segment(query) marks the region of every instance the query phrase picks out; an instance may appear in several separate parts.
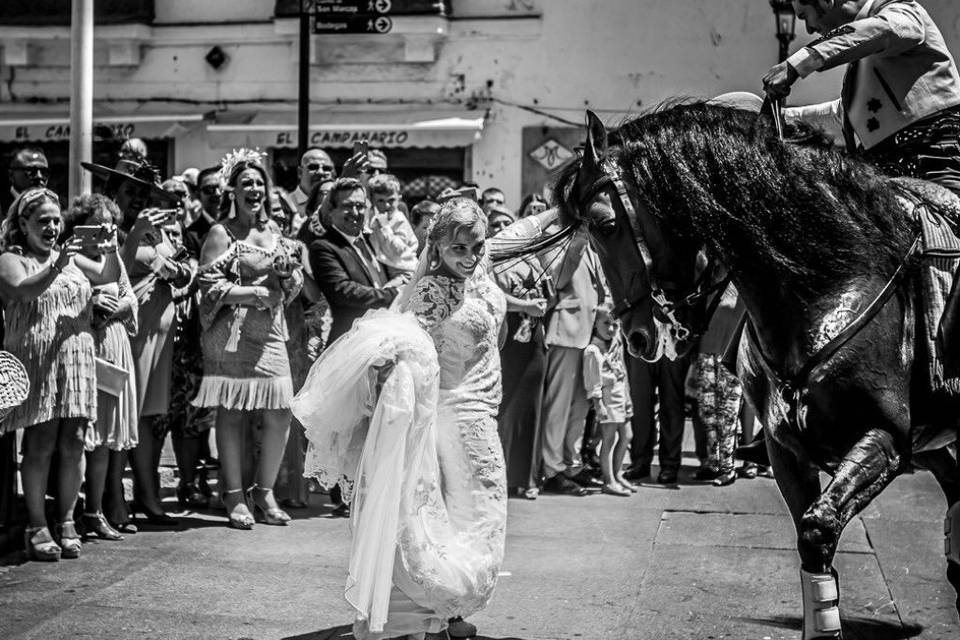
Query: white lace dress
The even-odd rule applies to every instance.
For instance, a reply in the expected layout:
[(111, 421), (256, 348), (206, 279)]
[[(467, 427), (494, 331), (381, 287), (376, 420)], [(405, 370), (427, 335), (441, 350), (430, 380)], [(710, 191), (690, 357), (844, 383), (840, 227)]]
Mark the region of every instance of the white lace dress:
[(292, 407), (310, 439), (305, 469), (328, 487), (338, 481), (352, 500), (353, 541), (345, 597), (358, 611), (353, 633), (360, 640), (422, 634), (441, 630), (450, 616), (468, 616), (483, 608), (491, 597), (503, 557), (507, 498), (504, 463), (496, 421), (501, 395), (498, 338), (506, 307), (502, 292), (486, 277), (465, 281), (436, 276), (422, 277), (404, 313), (377, 311), (366, 314), (316, 362)]

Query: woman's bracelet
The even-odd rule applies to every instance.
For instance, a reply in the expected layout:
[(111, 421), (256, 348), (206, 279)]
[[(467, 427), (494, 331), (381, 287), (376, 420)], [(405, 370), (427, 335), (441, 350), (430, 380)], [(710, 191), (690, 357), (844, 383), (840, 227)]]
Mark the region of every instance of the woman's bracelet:
[(56, 261), (51, 261), (49, 264), (51, 271), (55, 271), (58, 275), (62, 273), (62, 267), (59, 267), (56, 263)]
[(258, 310), (265, 310), (269, 308), (261, 293), (264, 287), (258, 286), (254, 286), (253, 289), (254, 296), (256, 299), (256, 305), (255, 305)]

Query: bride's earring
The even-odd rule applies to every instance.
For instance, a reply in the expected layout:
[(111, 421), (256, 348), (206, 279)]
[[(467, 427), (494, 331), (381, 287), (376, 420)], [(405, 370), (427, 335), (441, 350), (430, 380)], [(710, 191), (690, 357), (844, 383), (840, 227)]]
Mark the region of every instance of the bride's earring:
[(440, 267), (441, 261), (439, 255), (439, 249), (436, 247), (432, 247), (429, 262), (429, 268), (431, 271), (436, 269)]

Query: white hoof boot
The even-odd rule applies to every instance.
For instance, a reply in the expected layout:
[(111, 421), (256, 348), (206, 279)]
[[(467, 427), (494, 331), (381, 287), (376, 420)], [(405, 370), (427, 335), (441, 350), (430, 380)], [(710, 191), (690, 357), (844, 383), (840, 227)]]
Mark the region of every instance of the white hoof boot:
[(951, 506), (946, 515), (944, 523), (944, 552), (948, 560), (960, 565), (960, 501)]
[(838, 583), (833, 573), (810, 573), (801, 569), (801, 578), (804, 614), (802, 640), (838, 639), (842, 638), (839, 608), (839, 594)]

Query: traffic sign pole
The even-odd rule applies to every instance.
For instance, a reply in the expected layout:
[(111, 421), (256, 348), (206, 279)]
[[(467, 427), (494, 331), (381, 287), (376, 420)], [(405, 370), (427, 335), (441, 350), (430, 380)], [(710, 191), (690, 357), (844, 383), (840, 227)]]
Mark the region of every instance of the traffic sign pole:
[(298, 165), (300, 159), (306, 151), (308, 145), (309, 125), (309, 100), (310, 62), (309, 58), (310, 42), (310, 0), (300, 0), (299, 49), (299, 75), (298, 98)]

